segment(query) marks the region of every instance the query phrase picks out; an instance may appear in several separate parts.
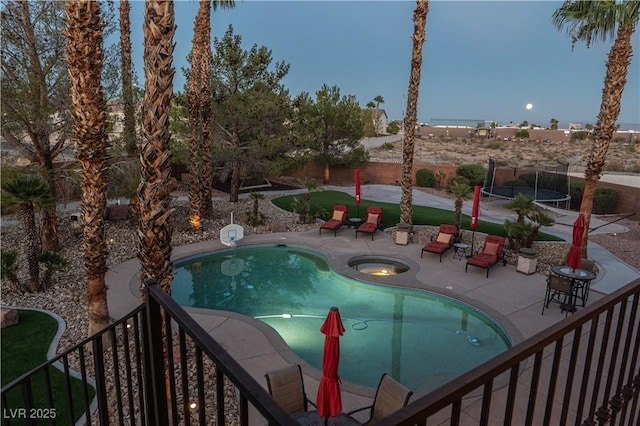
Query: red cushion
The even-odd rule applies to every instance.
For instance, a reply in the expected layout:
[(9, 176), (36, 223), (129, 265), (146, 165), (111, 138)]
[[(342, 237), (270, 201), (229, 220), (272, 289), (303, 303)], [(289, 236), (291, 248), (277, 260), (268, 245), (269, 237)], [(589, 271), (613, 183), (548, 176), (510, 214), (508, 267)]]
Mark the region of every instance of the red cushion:
[(325, 229), (332, 229), (332, 230), (336, 229), (342, 225), (344, 223), (343, 222), (335, 220), (336, 219), (331, 219), (326, 222), (320, 225), (320, 228)]
[(377, 229), (377, 225), (372, 223), (365, 223), (359, 227), (358, 230), (360, 232), (374, 233)]
[(444, 252), (445, 251), (450, 248), (450, 245), (445, 243), (434, 241), (435, 242), (431, 242), (424, 246), (423, 250), (439, 254)]
[(481, 267), (486, 268), (490, 266), (497, 261), (497, 256), (493, 256), (482, 253), (475, 255), (467, 260), (467, 264), (468, 263), (472, 265)]

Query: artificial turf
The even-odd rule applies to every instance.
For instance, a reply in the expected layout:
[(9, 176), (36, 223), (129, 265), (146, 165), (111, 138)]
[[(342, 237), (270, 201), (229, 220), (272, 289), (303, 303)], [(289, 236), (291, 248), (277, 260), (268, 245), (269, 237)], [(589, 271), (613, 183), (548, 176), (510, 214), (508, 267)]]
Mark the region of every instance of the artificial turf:
[[(51, 366), (34, 375), (30, 382), (33, 398), (32, 408), (27, 410), (23, 402), (20, 385), (6, 393), (7, 403), (3, 410), (3, 418), (10, 420), (12, 425), (27, 424), (29, 420), (39, 424), (51, 424), (54, 418), (57, 424), (71, 424), (69, 417), (69, 400), (73, 401), (73, 418), (77, 420), (84, 412), (85, 403), (80, 380), (70, 377), (72, 399), (68, 398), (66, 377), (59, 369)], [(57, 320), (45, 313), (31, 310), (18, 310), (19, 323), (1, 330), (1, 383), (3, 387), (47, 361), (47, 351), (58, 328)], [(47, 398), (46, 385), (47, 378), (50, 382), (52, 401)], [(89, 399), (93, 398), (96, 390), (89, 388)]]
[[(321, 219), (328, 219), (332, 214), (334, 205), (339, 204), (347, 205), (349, 217), (357, 217), (364, 218), (368, 206), (379, 206), (383, 208), (382, 223), (385, 228), (395, 226), (400, 222), (400, 206), (396, 203), (387, 203), (362, 199), (359, 207), (355, 203), (355, 198), (347, 193), (339, 191), (317, 191), (311, 193), (310, 211), (313, 215), (321, 211)], [(442, 224), (454, 224), (454, 211), (415, 205), (412, 208), (412, 220), (414, 225), (425, 225), (438, 226)], [(506, 231), (503, 224), (499, 224), (480, 220), (475, 231), (493, 235), (506, 236)], [(299, 199), (304, 196), (299, 194), (279, 197), (272, 200), (275, 205), (285, 210), (292, 211), (292, 204), (294, 197)], [(536, 241), (565, 241), (558, 237), (540, 232)], [(461, 229), (471, 231), (470, 224), (470, 216), (462, 214), (461, 219)]]

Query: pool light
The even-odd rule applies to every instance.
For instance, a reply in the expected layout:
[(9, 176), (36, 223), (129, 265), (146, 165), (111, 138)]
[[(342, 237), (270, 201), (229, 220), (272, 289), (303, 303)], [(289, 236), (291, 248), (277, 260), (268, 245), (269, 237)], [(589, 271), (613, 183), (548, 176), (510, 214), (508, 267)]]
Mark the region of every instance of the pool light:
[(282, 318), (287, 319), (293, 318), (292, 317), (292, 315), (290, 314), (284, 313), (286, 314), (282, 314)]

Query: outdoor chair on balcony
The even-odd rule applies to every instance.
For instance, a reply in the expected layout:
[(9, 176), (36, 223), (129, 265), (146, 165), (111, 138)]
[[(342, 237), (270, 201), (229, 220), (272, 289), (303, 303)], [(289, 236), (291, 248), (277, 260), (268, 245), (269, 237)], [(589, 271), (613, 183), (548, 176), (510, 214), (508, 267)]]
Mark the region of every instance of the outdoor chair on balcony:
[(488, 279), (490, 269), (501, 261), (505, 267), (507, 263), (504, 253), (505, 238), (500, 236), (487, 235), (482, 248), (480, 252), (467, 259), (465, 270), (466, 273), (469, 265), (470, 265), (486, 269), (486, 275)]
[(355, 235), (357, 240), (359, 231), (360, 232), (371, 234), (372, 241), (374, 239), (374, 235), (377, 230), (382, 228), (382, 223), (381, 219), (382, 215), (382, 208), (375, 206), (369, 206), (367, 210), (364, 223), (357, 228)]
[(442, 260), (442, 255), (453, 246), (458, 229), (456, 225), (441, 224), (439, 228), (439, 233), (431, 238), (431, 241), (422, 248), (421, 253), (421, 259), (424, 252), (428, 252), (435, 253), (440, 255), (440, 263)]
[(406, 406), (413, 392), (408, 389), (384, 372), (381, 378), (372, 405), (357, 409), (348, 413), (349, 415), (369, 409), (370, 411), (370, 418), (362, 425), (370, 425), (374, 424), (383, 418), (400, 409)]
[(561, 311), (565, 311), (565, 318), (573, 304), (572, 300), (575, 295), (575, 289), (570, 279), (551, 274), (547, 278), (547, 286), (541, 314), (544, 315), (544, 310), (549, 307), (549, 303), (553, 301), (561, 303)]
[(332, 218), (320, 225), (319, 230), (320, 236), (323, 229), (328, 230), (334, 230), (334, 237), (337, 236), (337, 230), (347, 223), (348, 209), (347, 205), (335, 205), (334, 208)]
[(306, 396), (301, 368), (299, 364), (295, 364), (274, 370), (269, 370), (265, 375), (269, 393), (277, 404), (283, 408), (286, 412), (295, 417), (307, 411), (309, 403), (316, 407), (316, 405), (310, 400)]

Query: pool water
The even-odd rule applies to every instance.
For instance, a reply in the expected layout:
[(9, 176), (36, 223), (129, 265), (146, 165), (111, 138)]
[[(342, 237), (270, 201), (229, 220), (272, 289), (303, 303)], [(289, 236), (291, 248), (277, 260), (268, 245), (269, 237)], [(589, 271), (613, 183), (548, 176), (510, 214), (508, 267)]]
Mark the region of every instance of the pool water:
[(334, 271), (321, 253), (301, 247), (285, 246), (254, 246), (220, 251), (203, 256), (185, 259), (175, 264), (176, 273), (172, 285), (172, 297), (183, 306), (216, 309), (239, 313), (261, 320), (275, 329), (294, 352), (314, 367), (321, 369), (324, 337), (319, 330), (330, 308), (339, 307), (346, 331), (340, 340), (341, 350), (339, 372), (341, 379), (375, 388), (382, 373), (387, 372), (413, 391), (431, 391), (510, 348), (510, 338), (489, 316), (464, 303), (423, 291), (377, 285), (348, 278)]

